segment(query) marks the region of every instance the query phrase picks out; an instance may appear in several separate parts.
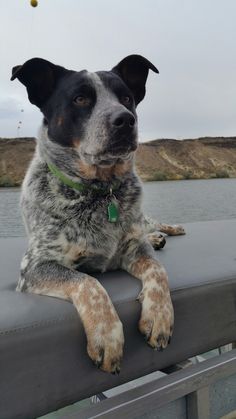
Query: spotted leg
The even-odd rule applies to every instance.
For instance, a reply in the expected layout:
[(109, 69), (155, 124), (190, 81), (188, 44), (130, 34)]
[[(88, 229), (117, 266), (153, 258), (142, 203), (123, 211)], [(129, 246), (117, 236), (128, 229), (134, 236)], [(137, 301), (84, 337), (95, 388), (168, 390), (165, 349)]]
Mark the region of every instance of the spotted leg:
[(71, 301), (77, 310), (84, 326), (87, 338), (87, 350), (90, 357), (96, 365), (105, 371), (115, 373), (120, 371), (120, 364), (122, 356), (124, 340), (122, 324), (106, 291), (96, 279), (90, 276), (65, 267), (54, 261), (44, 261), (40, 260), (36, 263), (26, 254), (22, 262), (21, 277), (18, 285), (17, 290), (55, 297)]
[(139, 329), (145, 336), (149, 345), (155, 349), (162, 350), (168, 345), (173, 331), (174, 313), (168, 283), (168, 277), (165, 269), (158, 261), (154, 259), (153, 250), (148, 242), (144, 242), (140, 243), (135, 240), (128, 240), (127, 245), (126, 252), (123, 256), (122, 263), (122, 267), (131, 274), (142, 281), (142, 289), (138, 297), (138, 299), (142, 305), (141, 316), (139, 323)]
[(177, 225), (171, 225), (162, 223), (158, 223), (158, 222), (149, 217), (145, 216), (143, 219), (144, 230), (147, 234), (159, 231), (160, 232), (168, 235), (169, 236), (173, 236), (182, 235), (186, 234), (184, 229), (181, 225), (175, 224)]

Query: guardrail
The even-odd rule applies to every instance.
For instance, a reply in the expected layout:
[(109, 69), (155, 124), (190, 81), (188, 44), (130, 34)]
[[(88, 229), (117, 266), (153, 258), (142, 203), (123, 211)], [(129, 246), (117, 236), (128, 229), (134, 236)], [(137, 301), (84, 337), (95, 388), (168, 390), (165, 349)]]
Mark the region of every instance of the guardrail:
[[(185, 397), (186, 409), (186, 418), (191, 419), (207, 419), (219, 417), (214, 415), (211, 410), (220, 411), (220, 409), (226, 413), (236, 408), (236, 349), (215, 357), (195, 365), (190, 366), (166, 376), (140, 386), (108, 399), (102, 401), (89, 408), (73, 414), (67, 415), (67, 419), (93, 419), (97, 418), (108, 419), (132, 419), (140, 417), (145, 414), (145, 418), (153, 419), (166, 416), (157, 416), (159, 410), (166, 405), (166, 410), (170, 403), (179, 399)], [(212, 385), (224, 379), (220, 384), (221, 397), (217, 398), (217, 392), (215, 392), (215, 397), (210, 397)], [(176, 411), (173, 418), (178, 419), (183, 417), (182, 412), (180, 417)], [(228, 386), (231, 386), (232, 397), (226, 395), (229, 391)], [(227, 380), (230, 376), (233, 381), (226, 385)], [(219, 406), (223, 399), (224, 406)], [(162, 415), (165, 411), (162, 409)], [(211, 406), (213, 402), (215, 405)]]
[[(167, 237), (167, 246), (157, 256), (167, 268), (175, 314), (174, 338), (164, 352), (156, 352), (147, 346), (137, 328), (140, 312), (140, 305), (136, 300), (140, 287), (140, 281), (121, 271), (96, 275), (98, 279), (106, 289), (112, 300), (124, 327), (125, 349), (120, 376), (115, 376), (98, 371), (92, 364), (86, 353), (86, 341), (82, 325), (75, 309), (70, 303), (53, 298), (15, 292), (21, 258), (27, 245), (27, 238), (0, 238), (0, 419), (32, 419), (81, 401), (152, 373), (159, 371), (170, 372), (170, 367), (196, 356), (236, 341), (236, 255), (235, 250), (236, 220), (227, 220), (186, 224), (187, 236)], [(184, 369), (101, 402), (75, 414), (76, 419), (97, 417), (108, 418), (135, 418), (145, 414), (145, 418), (176, 419), (187, 417), (191, 419), (218, 419), (229, 411), (236, 408), (235, 350), (214, 359)], [(57, 418), (67, 419), (73, 418), (68, 406), (68, 413)]]

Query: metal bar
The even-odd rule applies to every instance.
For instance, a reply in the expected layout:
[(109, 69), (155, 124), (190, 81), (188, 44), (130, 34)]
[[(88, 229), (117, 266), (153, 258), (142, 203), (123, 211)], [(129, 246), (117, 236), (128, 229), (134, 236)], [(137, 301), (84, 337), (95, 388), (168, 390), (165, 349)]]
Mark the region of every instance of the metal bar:
[(209, 419), (210, 417), (210, 408), (209, 391), (209, 387), (203, 387), (198, 390), (187, 395), (187, 418), (190, 419)]
[(193, 365), (193, 362), (191, 360), (187, 359), (187, 360), (180, 362), (163, 369), (161, 369), (161, 373), (162, 372), (166, 374), (172, 374), (174, 372), (181, 370), (185, 368), (188, 368)]
[[(121, 419), (130, 419), (135, 418), (151, 410), (159, 408), (170, 402), (209, 385), (220, 379), (231, 375), (236, 374), (236, 349), (232, 351), (215, 357), (191, 367), (181, 370), (170, 375), (145, 384), (137, 388), (130, 390), (106, 400), (88, 409), (81, 410), (79, 413), (79, 419), (95, 419), (99, 418), (106, 419)], [(68, 414), (66, 419), (78, 419), (78, 414)]]

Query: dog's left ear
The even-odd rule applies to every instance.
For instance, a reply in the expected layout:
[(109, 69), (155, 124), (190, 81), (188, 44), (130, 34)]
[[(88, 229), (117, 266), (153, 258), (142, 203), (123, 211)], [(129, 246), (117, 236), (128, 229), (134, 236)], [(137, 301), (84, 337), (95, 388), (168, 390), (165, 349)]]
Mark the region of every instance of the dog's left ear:
[(150, 69), (156, 73), (159, 73), (158, 69), (149, 61), (145, 58), (139, 55), (130, 55), (125, 58), (117, 65), (112, 69), (113, 72), (119, 75), (129, 88), (132, 92), (135, 100), (136, 106), (144, 98), (145, 94), (145, 86), (148, 75), (149, 69)]

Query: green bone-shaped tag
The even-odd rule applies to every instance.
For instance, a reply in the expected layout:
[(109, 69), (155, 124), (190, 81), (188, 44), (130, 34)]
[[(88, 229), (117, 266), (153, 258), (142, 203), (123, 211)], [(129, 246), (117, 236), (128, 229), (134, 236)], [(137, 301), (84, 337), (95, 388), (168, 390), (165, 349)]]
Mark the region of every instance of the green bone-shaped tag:
[(114, 202), (110, 202), (107, 208), (108, 212), (108, 221), (112, 223), (113, 223), (117, 222), (119, 215), (118, 207), (117, 206)]

